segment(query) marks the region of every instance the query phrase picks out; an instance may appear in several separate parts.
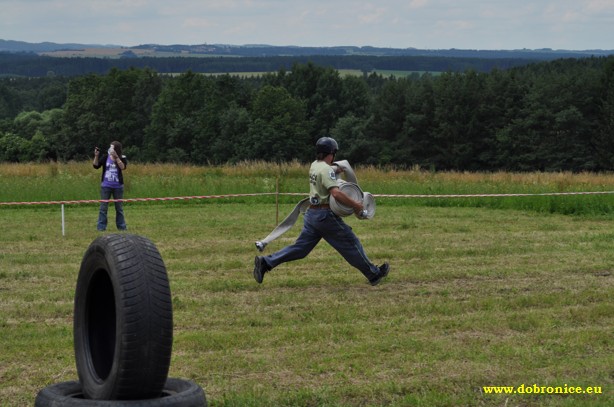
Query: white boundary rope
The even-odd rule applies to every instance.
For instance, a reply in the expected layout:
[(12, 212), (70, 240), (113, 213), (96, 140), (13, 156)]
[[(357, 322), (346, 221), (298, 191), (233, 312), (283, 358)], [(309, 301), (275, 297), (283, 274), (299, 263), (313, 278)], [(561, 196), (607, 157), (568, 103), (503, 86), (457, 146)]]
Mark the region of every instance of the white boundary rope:
[(211, 199), (220, 198), (243, 197), (260, 196), (271, 195), (280, 195), (276, 192), (270, 193), (235, 194), (221, 195), (190, 196), (176, 197), (150, 198), (111, 199), (107, 200), (75, 200), (53, 201), (21, 202), (0, 202), (0, 206), (13, 206), (52, 205), (61, 205), (61, 222), (62, 236), (65, 236), (65, 205), (70, 204), (106, 203), (123, 202), (137, 202), (160, 201), (190, 200), (193, 199)]
[[(65, 222), (64, 205), (73, 204), (128, 202), (174, 201), (179, 200), (231, 198), (240, 197), (249, 197), (273, 195), (277, 197), (281, 195), (290, 196), (305, 196), (305, 193), (287, 193), (272, 192), (268, 193), (229, 194), (221, 195), (211, 195), (155, 198), (140, 198), (100, 200), (74, 200), (52, 201), (18, 202), (0, 202), (0, 206), (61, 205), (62, 227), (62, 235), (65, 236)], [(543, 196), (587, 195), (601, 195), (614, 194), (614, 191), (590, 191), (586, 192), (570, 192), (530, 193), (490, 194), (383, 194), (373, 194), (374, 197), (389, 198), (474, 198), (479, 197), (483, 198), (498, 197), (520, 197)], [(276, 198), (276, 205), (278, 206), (278, 201)]]
[[(235, 194), (171, 197), (147, 198), (112, 199), (106, 200), (75, 200), (20, 202), (0, 202), (0, 206), (39, 205), (53, 205), (99, 203), (130, 202), (172, 201), (181, 200), (204, 199), (213, 199), (243, 197), (249, 197), (273, 195), (296, 196), (304, 196), (308, 194), (304, 193), (295, 193), (269, 192), (267, 193), (257, 193)], [(464, 198), (487, 197), (520, 197), (543, 196), (589, 195), (601, 195), (614, 194), (614, 191), (590, 191), (586, 192), (560, 192), (538, 193), (520, 193), (498, 194), (371, 194), (375, 197), (386, 198)]]
[(221, 198), (242, 197), (259, 196), (268, 195), (277, 195), (276, 191), (269, 193), (262, 193), (240, 194), (216, 195), (194, 196), (173, 197), (151, 198), (140, 198), (120, 199), (98, 200), (75, 200), (53, 201), (20, 202), (0, 202), (0, 206), (4, 205), (6, 206), (14, 205), (12, 206), (21, 205), (55, 205), (74, 204), (97, 203), (131, 202), (163, 201), (183, 200), (200, 199), (210, 199)]
[(593, 191), (591, 192), (561, 192), (539, 193), (520, 193), (498, 194), (440, 194), (442, 195), (433, 194), (400, 195), (392, 194), (374, 194), (374, 196), (379, 197), (406, 198), (462, 198), (485, 197), (520, 197), (543, 196), (553, 196), (576, 195), (599, 195), (614, 194), (614, 191)]

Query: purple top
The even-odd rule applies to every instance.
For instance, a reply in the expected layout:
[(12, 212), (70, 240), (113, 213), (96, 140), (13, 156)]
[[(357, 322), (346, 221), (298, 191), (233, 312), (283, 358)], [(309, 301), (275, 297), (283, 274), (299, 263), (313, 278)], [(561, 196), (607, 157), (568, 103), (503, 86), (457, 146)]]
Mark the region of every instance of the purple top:
[(113, 188), (118, 188), (122, 186), (119, 179), (119, 169), (115, 163), (110, 156), (108, 156), (105, 164), (106, 168), (104, 173), (104, 177), (101, 184), (102, 187)]

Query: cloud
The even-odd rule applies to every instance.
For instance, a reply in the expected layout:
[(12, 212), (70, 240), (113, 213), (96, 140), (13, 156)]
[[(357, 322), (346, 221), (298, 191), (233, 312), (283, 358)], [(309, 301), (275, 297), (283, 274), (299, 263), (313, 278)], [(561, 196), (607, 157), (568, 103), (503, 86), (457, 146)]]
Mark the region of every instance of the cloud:
[(428, 5), (428, 0), (411, 0), (409, 3), (408, 7), (411, 9), (414, 9), (423, 8)]
[(183, 24), (181, 26), (184, 28), (190, 28), (188, 29), (197, 28), (208, 28), (215, 27), (218, 25), (210, 19), (204, 18), (192, 17), (188, 17), (183, 20)]
[(585, 9), (591, 12), (596, 12), (598, 13), (606, 11), (607, 12), (614, 13), (614, 3), (610, 0), (589, 0), (587, 1), (583, 1), (584, 5), (583, 9)]
[(376, 24), (382, 22), (387, 12), (387, 9), (383, 7), (378, 7), (368, 4), (363, 7), (361, 13), (360, 11), (358, 15), (357, 20), (364, 24)]
[(531, 0), (383, 0), (174, 0), (0, 0), (0, 35), (5, 38), (35, 42), (50, 41), (59, 42), (106, 43), (133, 45), (145, 43), (181, 43), (190, 44), (210, 42), (237, 44), (256, 43), (321, 46), (344, 45), (369, 45), (391, 47), (445, 48), (539, 48), (544, 47), (578, 49), (610, 48), (614, 24), (614, 0), (546, 0), (542, 2)]

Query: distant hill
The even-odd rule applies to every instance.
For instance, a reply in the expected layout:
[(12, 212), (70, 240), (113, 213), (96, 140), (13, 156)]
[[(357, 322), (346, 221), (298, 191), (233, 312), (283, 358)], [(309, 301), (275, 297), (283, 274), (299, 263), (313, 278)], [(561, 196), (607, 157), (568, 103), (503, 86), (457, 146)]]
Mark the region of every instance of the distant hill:
[(88, 48), (98, 48), (119, 47), (116, 45), (104, 45), (67, 43), (68, 44), (59, 44), (51, 42), (35, 43), (30, 43), (21, 41), (7, 40), (0, 39), (0, 52), (22, 52), (43, 53), (64, 50), (76, 50)]
[(538, 50), (461, 50), (457, 49), (431, 50), (344, 46), (332, 47), (312, 47), (256, 45), (228, 45), (212, 44), (190, 45), (166, 45), (148, 44), (131, 47), (115, 45), (64, 44), (46, 43), (32, 44), (18, 41), (0, 40), (0, 77), (40, 77), (53, 75), (72, 76), (94, 73), (102, 75), (111, 69), (150, 68), (160, 73), (176, 74), (190, 70), (199, 73), (261, 73), (292, 69), (293, 64), (311, 63), (340, 70), (350, 70), (364, 73), (379, 72), (398, 72), (402, 74), (472, 71), (488, 72), (494, 69), (508, 69), (533, 63), (565, 58), (576, 59), (614, 55), (614, 51), (596, 50), (575, 51), (542, 49)]
[(218, 56), (251, 57), (300, 56), (320, 55), (325, 56), (408, 56), (431, 57), (462, 58), (511, 59), (549, 60), (563, 58), (572, 58), (614, 55), (614, 50), (568, 50), (536, 49), (498, 50), (457, 49), (440, 49), (388, 48), (365, 46), (306, 47), (294, 46), (276, 46), (255, 44), (249, 45), (204, 44), (194, 45), (169, 45), (147, 44), (131, 47), (116, 45), (84, 44), (73, 43), (59, 44), (50, 42), (36, 43), (0, 39), (0, 52), (25, 53), (62, 57), (90, 57), (123, 58), (183, 56), (197, 57)]

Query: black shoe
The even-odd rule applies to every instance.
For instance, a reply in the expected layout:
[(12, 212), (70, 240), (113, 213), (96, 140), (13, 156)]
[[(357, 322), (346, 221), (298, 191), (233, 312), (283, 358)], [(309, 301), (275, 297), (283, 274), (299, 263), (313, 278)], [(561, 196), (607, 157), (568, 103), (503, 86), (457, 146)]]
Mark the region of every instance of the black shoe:
[(267, 264), (264, 259), (264, 257), (259, 256), (255, 256), (255, 265), (253, 273), (253, 275), (257, 283), (261, 284), (263, 281), (264, 275), (268, 270), (269, 272), (270, 268)]
[(382, 279), (388, 275), (390, 267), (388, 262), (385, 263), (378, 267), (379, 271), (377, 275), (374, 279), (369, 281), (372, 286), (379, 284)]

